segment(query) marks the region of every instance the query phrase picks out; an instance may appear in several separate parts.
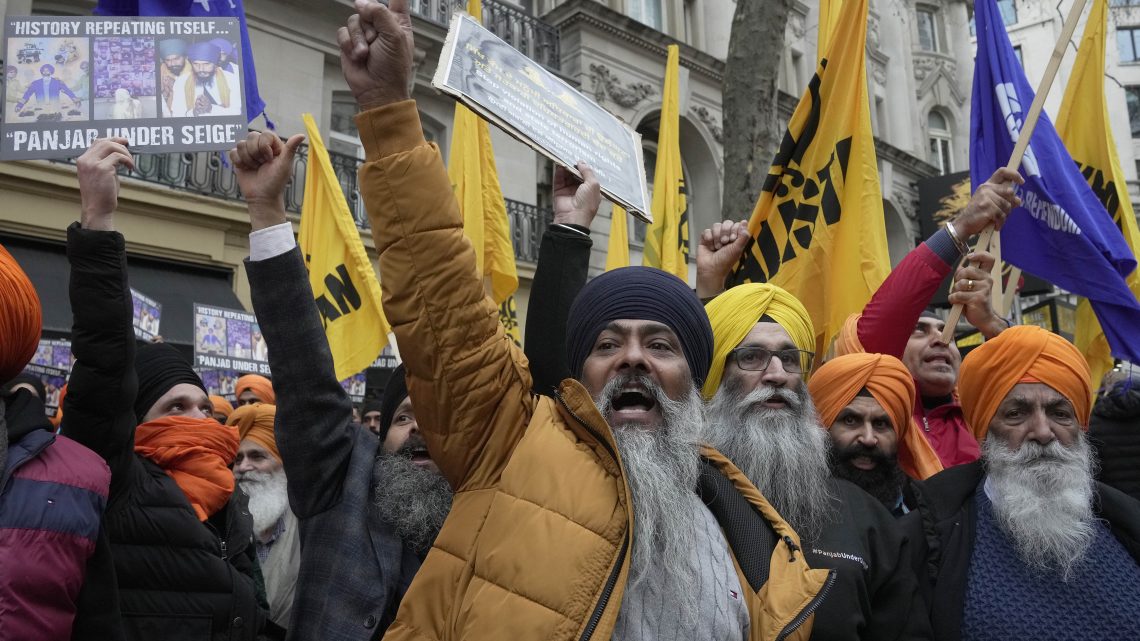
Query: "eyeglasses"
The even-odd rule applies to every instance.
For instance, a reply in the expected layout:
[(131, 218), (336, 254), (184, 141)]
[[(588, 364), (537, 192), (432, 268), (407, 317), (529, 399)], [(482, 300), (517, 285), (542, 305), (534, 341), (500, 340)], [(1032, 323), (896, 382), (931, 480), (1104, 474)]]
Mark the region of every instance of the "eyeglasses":
[(731, 350), (730, 355), (742, 370), (753, 371), (766, 371), (773, 357), (779, 359), (784, 370), (789, 373), (801, 373), (806, 370), (810, 369), (814, 356), (813, 352), (796, 349), (772, 350), (759, 347), (743, 347)]

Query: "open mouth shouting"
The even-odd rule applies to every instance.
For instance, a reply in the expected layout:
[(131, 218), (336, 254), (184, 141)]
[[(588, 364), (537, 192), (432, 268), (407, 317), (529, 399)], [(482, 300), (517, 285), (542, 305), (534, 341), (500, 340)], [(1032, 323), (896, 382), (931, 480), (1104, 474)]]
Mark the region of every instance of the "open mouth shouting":
[(414, 464), (420, 467), (436, 467), (426, 447), (426, 444), (421, 437), (413, 436), (398, 450), (397, 455), (401, 456), (408, 459)]
[(951, 373), (953, 372), (953, 366), (950, 354), (948, 352), (940, 351), (928, 355), (923, 359), (923, 363), (934, 370)]
[(644, 425), (658, 425), (662, 419), (661, 409), (658, 400), (659, 390), (652, 380), (642, 376), (626, 377), (611, 381), (606, 390), (609, 400), (604, 407), (604, 413), (608, 421), (614, 426), (631, 424)]

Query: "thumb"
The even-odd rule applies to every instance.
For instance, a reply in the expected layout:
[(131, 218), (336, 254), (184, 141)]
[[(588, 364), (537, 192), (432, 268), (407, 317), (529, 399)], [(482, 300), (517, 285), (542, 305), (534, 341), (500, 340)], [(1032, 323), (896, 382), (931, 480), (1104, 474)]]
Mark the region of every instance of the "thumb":
[(284, 154), (287, 159), (291, 160), (295, 154), (298, 148), (305, 140), (305, 136), (301, 134), (296, 134), (288, 139), (285, 144), (284, 150)]

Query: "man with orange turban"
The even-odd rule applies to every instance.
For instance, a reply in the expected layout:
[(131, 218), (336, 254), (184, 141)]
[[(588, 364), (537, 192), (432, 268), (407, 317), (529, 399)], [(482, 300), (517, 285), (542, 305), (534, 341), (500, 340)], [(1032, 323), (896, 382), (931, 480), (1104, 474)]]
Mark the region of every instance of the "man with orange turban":
[(943, 469), (941, 463), (927, 441), (915, 426), (911, 415), (914, 398), (914, 385), (910, 373), (896, 357), (878, 354), (854, 353), (832, 359), (816, 371), (808, 386), (819, 415), (821, 425), (827, 429), (832, 443), (832, 470), (837, 477), (854, 483), (880, 501), (898, 517), (915, 507), (908, 478), (924, 479)]
[(212, 415), (215, 420), (224, 425), (235, 410), (226, 398), (218, 395), (208, 395), (213, 407)]
[(272, 383), (268, 378), (255, 374), (247, 374), (238, 378), (235, 387), (238, 407), (254, 403), (261, 403), (276, 404), (276, 398)]
[(260, 605), (256, 556), (252, 542), (252, 521), (229, 466), (239, 448), (237, 430), (217, 424), (203, 381), (179, 351), (168, 343), (136, 344), (124, 238), (113, 226), (119, 191), (118, 168), (135, 166), (125, 138), (97, 140), (76, 162), (81, 203), (80, 220), (67, 229), (67, 255), (71, 265), (69, 289), (74, 320), (72, 349), (76, 359), (69, 386), (61, 432), (97, 452), (111, 468), (111, 489), (104, 525), (110, 541), (127, 639), (179, 639), (188, 635), (244, 641), (258, 639), (269, 613)]
[(963, 361), (959, 386), (962, 409), (983, 449), (981, 461), (951, 468), (918, 485), (920, 509), (903, 519), (921, 521), (927, 529), (925, 541), (938, 542), (925, 555), (932, 572), (932, 618), (937, 639), (1138, 639), (1140, 631), (1140, 502), (1093, 479), (1094, 460), (1086, 435), (1091, 409), (1090, 369), (1081, 353), (1069, 341), (1038, 327), (1020, 326), (1008, 329), (971, 352)]
[[(0, 569), (0, 637), (7, 639), (122, 639), (121, 620), (115, 591), (116, 579), (102, 520), (110, 492), (111, 475), (106, 463), (95, 453), (75, 441), (57, 434), (45, 415), (43, 399), (33, 382), (17, 381), (0, 389)], [(30, 280), (8, 251), (0, 244), (0, 381), (8, 381), (20, 373), (35, 353), (41, 332), (41, 303)]]
[(799, 533), (805, 557), (812, 568), (832, 568), (837, 581), (816, 614), (812, 639), (914, 638), (927, 634), (927, 618), (920, 599), (915, 598), (917, 581), (910, 567), (907, 538), (897, 531), (894, 517), (880, 502), (848, 481), (832, 477), (829, 435), (820, 428), (806, 382), (816, 350), (814, 327), (805, 308), (792, 294), (772, 284), (749, 283), (731, 288), (705, 304), (714, 337), (712, 365), (702, 391), (708, 401), (704, 439), (730, 459)]
[(271, 620), (283, 629), (288, 628), (300, 563), (300, 530), (297, 519), (290, 508), (287, 487), (287, 477), (277, 445), (274, 430), (276, 406), (268, 404), (252, 404), (239, 407), (228, 417), (227, 424), (238, 429), (240, 443), (233, 467), (234, 478), (249, 497), (249, 510), (253, 520), (255, 547), (264, 577)]

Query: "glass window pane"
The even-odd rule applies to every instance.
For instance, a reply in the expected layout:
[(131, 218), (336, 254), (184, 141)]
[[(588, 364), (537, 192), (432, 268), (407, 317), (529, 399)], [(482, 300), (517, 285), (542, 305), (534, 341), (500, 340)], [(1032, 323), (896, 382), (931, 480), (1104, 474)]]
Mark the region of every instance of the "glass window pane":
[(1134, 138), (1140, 138), (1140, 86), (1126, 86), (1126, 100), (1131, 126), (1131, 136)]
[(941, 173), (941, 162), (941, 158), (938, 147), (939, 147), (937, 138), (931, 137), (929, 138), (928, 155), (928, 162), (933, 165), (939, 168)]
[(1017, 23), (1017, 14), (1014, 0), (999, 0), (999, 9), (1002, 15), (1003, 23), (1007, 26), (1013, 25)]
[(333, 97), (330, 120), (330, 129), (335, 132), (356, 138), (360, 137), (354, 119), (357, 111), (355, 99), (338, 91)]
[(953, 171), (950, 153), (950, 142), (947, 140), (940, 140), (941, 162), (941, 169), (944, 174), (949, 173)]
[(931, 132), (937, 131), (942, 132), (948, 131), (947, 123), (944, 116), (937, 111), (933, 110), (928, 113), (928, 126)]
[(1117, 31), (1117, 40), (1120, 59), (1121, 62), (1130, 62), (1136, 60), (1134, 44), (1134, 31), (1130, 29), (1120, 28)]
[(937, 44), (935, 32), (935, 17), (932, 11), (920, 9), (917, 12), (917, 18), (919, 41), (919, 45), (922, 50), (929, 51), (937, 51)]

